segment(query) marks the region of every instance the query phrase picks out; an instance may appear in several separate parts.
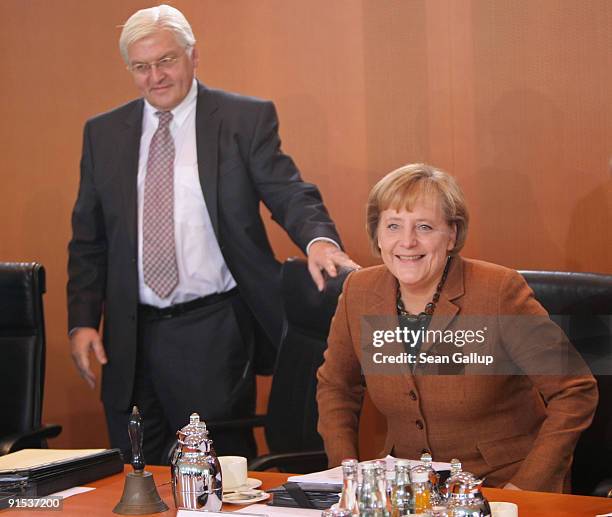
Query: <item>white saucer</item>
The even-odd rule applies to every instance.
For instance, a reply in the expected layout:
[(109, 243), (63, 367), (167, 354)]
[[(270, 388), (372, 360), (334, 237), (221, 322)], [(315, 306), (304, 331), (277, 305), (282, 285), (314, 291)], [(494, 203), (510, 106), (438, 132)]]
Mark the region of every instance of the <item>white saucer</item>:
[(247, 478), (246, 484), (240, 486), (222, 490), (224, 493), (233, 492), (244, 491), (253, 489), (257, 488), (262, 485), (262, 481), (258, 479), (252, 478)]
[(225, 494), (223, 497), (223, 503), (246, 505), (267, 500), (271, 495), (261, 490), (251, 489), (246, 489), (246, 490), (233, 493)]

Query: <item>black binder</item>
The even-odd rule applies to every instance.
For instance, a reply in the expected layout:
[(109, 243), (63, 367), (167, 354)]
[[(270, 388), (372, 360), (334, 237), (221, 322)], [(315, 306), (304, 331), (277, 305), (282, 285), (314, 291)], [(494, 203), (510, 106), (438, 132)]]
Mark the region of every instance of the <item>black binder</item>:
[(56, 462), (47, 465), (21, 470), (6, 470), (0, 471), (0, 509), (7, 507), (9, 498), (34, 498), (41, 497), (76, 486), (81, 486), (88, 483), (123, 471), (124, 465), (119, 449), (110, 449), (74, 459)]
[(272, 495), (272, 500), (267, 504), (270, 506), (277, 506), (297, 508), (312, 508), (320, 510), (327, 509), (339, 501), (343, 485), (335, 484), (305, 483), (298, 483), (288, 482), (283, 485), (266, 491)]

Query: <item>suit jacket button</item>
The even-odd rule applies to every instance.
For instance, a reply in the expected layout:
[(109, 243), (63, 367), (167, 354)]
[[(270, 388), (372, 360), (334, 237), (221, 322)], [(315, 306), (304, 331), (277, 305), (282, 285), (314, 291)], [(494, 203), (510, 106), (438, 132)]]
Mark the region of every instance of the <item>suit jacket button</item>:
[(420, 430), (422, 430), (424, 427), (424, 425), (422, 421), (421, 420), (417, 420), (416, 423), (416, 427)]

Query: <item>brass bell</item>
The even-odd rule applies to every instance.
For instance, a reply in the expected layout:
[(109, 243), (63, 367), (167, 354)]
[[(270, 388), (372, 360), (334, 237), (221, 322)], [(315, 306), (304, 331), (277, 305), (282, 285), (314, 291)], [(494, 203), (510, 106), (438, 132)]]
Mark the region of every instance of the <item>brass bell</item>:
[(112, 512), (122, 515), (138, 515), (163, 512), (169, 509), (158, 494), (152, 473), (146, 471), (142, 449), (143, 436), (142, 431), (142, 421), (137, 407), (134, 406), (128, 427), (128, 431), (132, 447), (132, 466), (134, 471), (127, 474), (121, 499)]

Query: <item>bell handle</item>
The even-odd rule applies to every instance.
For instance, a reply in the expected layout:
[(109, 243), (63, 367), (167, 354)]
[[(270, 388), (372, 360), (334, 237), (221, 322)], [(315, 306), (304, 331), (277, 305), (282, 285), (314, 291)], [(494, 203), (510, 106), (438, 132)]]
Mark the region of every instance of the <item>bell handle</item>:
[(135, 472), (139, 473), (143, 471), (145, 467), (145, 462), (142, 449), (143, 441), (143, 426), (142, 419), (137, 406), (134, 406), (129, 421), (128, 428), (128, 432), (131, 444), (132, 452), (131, 464)]

